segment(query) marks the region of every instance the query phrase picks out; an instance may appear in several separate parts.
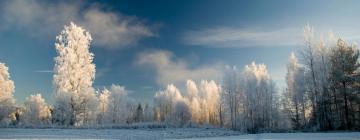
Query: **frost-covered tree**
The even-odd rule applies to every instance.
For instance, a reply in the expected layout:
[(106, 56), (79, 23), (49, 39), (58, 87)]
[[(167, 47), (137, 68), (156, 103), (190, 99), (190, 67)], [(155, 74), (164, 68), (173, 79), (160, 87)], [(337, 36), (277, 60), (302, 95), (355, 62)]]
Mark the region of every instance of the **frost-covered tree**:
[(298, 61), (294, 53), (291, 53), (287, 67), (286, 81), (287, 87), (284, 95), (286, 106), (284, 107), (287, 111), (289, 116), (294, 124), (295, 125), (293, 125), (295, 129), (299, 129), (304, 127), (306, 122), (305, 109), (306, 111), (306, 97), (305, 92), (306, 94), (305, 79), (304, 70), (303, 69), (298, 62)]
[(127, 98), (127, 92), (125, 89), (125, 87), (118, 85), (112, 85), (110, 91), (111, 94), (110, 95), (108, 101), (108, 110), (109, 120), (114, 124), (125, 123), (126, 121), (126, 120), (130, 114), (129, 108), (127, 108), (128, 99)]
[[(314, 127), (317, 129), (325, 129), (327, 124), (329, 121), (328, 115), (324, 112), (328, 112), (328, 106), (327, 101), (329, 97), (329, 66), (330, 68), (329, 59), (329, 50), (321, 36), (319, 39), (315, 37), (314, 29), (308, 24), (304, 27), (304, 37), (305, 43), (300, 52), (301, 63), (304, 67), (305, 72), (306, 84), (306, 89), (309, 96), (311, 108), (311, 116), (309, 124), (310, 127)], [(331, 39), (328, 40), (331, 41)]]
[(221, 90), (220, 86), (215, 83), (215, 82), (211, 80), (211, 81), (202, 80), (200, 83), (199, 88), (199, 94), (200, 108), (202, 108), (201, 112), (202, 116), (203, 123), (218, 124), (219, 124), (219, 110), (218, 112), (219, 107)]
[(189, 108), (187, 101), (189, 100), (183, 99), (179, 99), (181, 100), (177, 100), (174, 107), (174, 113), (175, 123), (179, 123), (177, 125), (181, 126), (185, 125), (190, 121), (192, 116), (191, 113), (190, 106)]
[(111, 93), (110, 92), (108, 89), (104, 88), (100, 93), (99, 97), (98, 112), (97, 120), (98, 124), (105, 124), (108, 118), (107, 118), (108, 116), (107, 112), (108, 114), (109, 101), (110, 97), (109, 99)]
[(136, 107), (135, 105), (131, 99), (127, 97), (127, 92), (125, 88), (125, 87), (118, 85), (112, 84), (114, 85), (111, 85), (110, 89), (105, 88), (100, 92), (99, 97), (98, 112), (97, 119), (98, 124), (105, 125), (116, 125), (121, 124), (130, 123), (134, 120), (134, 116)]
[(278, 96), (276, 94), (275, 84), (274, 83), (267, 71), (266, 65), (262, 64), (257, 65), (254, 61), (252, 64), (246, 65), (243, 71), (239, 71), (235, 68), (229, 69), (226, 72), (223, 82), (223, 92), (222, 96), (224, 97), (230, 119), (230, 128), (245, 131), (253, 133), (261, 131), (268, 131), (279, 128), (280, 113), (279, 108)]
[(15, 110), (15, 98), (14, 100), (13, 95), (15, 88), (14, 83), (10, 78), (9, 71), (8, 73), (8, 68), (4, 63), (0, 63), (0, 125), (7, 125), (11, 122), (11, 118), (10, 116)]
[(275, 93), (275, 85), (267, 71), (266, 65), (262, 64), (258, 65), (254, 62), (245, 66), (244, 73), (244, 91), (246, 98), (244, 109), (245, 111), (245, 115), (244, 120), (246, 121), (244, 126), (246, 127), (247, 131), (254, 133), (262, 130), (267, 131), (273, 129), (276, 125), (276, 121), (281, 118), (276, 118), (273, 116), (277, 116), (278, 111), (275, 105), (276, 105), (277, 99)]
[(240, 113), (239, 109), (244, 107), (244, 102), (245, 96), (241, 84), (243, 84), (242, 77), (241, 79), (242, 72), (236, 67), (230, 67), (228, 66), (225, 71), (224, 77), (223, 79), (222, 98), (225, 103), (226, 111), (225, 111), (227, 115), (226, 116), (230, 117), (228, 121), (229, 124), (228, 124), (231, 129), (240, 129), (239, 126), (240, 117), (239, 114)]
[(94, 55), (89, 51), (90, 45), (92, 39), (89, 32), (71, 22), (70, 25), (66, 25), (63, 30), (56, 38), (55, 47), (58, 55), (55, 59), (53, 82), (55, 93), (55, 119), (58, 123), (68, 125), (74, 125), (78, 126), (90, 123), (95, 119), (96, 103), (96, 98), (94, 90), (92, 86), (95, 75), (95, 66), (93, 63), (93, 59)]
[(309, 91), (310, 95), (311, 103), (312, 109), (312, 116), (311, 120), (313, 125), (317, 125), (319, 121), (318, 119), (317, 106), (318, 99), (319, 95), (319, 84), (317, 78), (317, 72), (316, 67), (317, 65), (316, 60), (316, 56), (317, 54), (316, 49), (317, 45), (315, 41), (313, 28), (308, 24), (304, 27), (304, 35), (305, 45), (302, 47), (301, 52), (302, 59), (304, 67), (307, 69), (307, 87)]
[(26, 126), (27, 125), (37, 126), (40, 125), (45, 125), (50, 124), (51, 116), (50, 108), (42, 97), (41, 94), (37, 94), (35, 95), (31, 95), (31, 96), (26, 98), (25, 105), (25, 110), (22, 116), (23, 116), (23, 120)]
[(158, 121), (165, 122), (163, 121), (169, 122), (173, 121), (174, 117), (174, 110), (176, 102), (183, 99), (183, 97), (178, 89), (173, 84), (169, 84), (165, 90), (159, 91), (155, 94), (154, 98), (154, 102), (156, 107), (156, 117)]
[(191, 112), (191, 120), (195, 123), (199, 123), (201, 122), (200, 118), (201, 114), (201, 110), (199, 100), (199, 92), (197, 86), (195, 82), (191, 80), (187, 80), (186, 85), (188, 95), (187, 95), (189, 100), (189, 104)]

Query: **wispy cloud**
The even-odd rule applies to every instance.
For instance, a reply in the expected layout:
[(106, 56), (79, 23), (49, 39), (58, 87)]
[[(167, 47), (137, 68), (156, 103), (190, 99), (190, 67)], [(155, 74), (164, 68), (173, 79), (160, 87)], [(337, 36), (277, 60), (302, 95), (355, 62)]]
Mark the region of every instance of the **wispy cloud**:
[(156, 71), (156, 83), (163, 86), (172, 83), (181, 85), (188, 79), (199, 80), (203, 79), (216, 80), (220, 80), (222, 75), (222, 71), (223, 65), (219, 63), (217, 63), (210, 65), (201, 65), (194, 68), (190, 68), (189, 65), (190, 62), (185, 61), (182, 59), (176, 58), (171, 52), (162, 50), (155, 50), (143, 52), (139, 54), (135, 63), (140, 66), (148, 67)]
[(32, 36), (40, 38), (45, 38), (50, 35), (54, 38), (56, 37), (52, 35), (58, 34), (65, 24), (69, 24), (70, 20), (88, 29), (92, 35), (94, 40), (93, 43), (97, 46), (109, 48), (121, 48), (136, 45), (142, 38), (151, 37), (156, 35), (154, 31), (157, 25), (150, 25), (146, 23), (144, 19), (132, 16), (127, 16), (117, 12), (106, 10), (106, 6), (93, 4), (92, 6), (86, 6), (83, 1), (67, 2), (56, 2), (56, 4), (52, 4), (44, 1), (34, 0), (11, 0), (9, 1), (4, 1), (0, 2), (0, 29), (5, 30), (11, 30), (18, 29)]
[(217, 27), (215, 28), (207, 29), (190, 31), (186, 32), (182, 38), (184, 43), (191, 45), (207, 47), (223, 48), (224, 47), (237, 47), (241, 48), (248, 47), (270, 47), (287, 46), (296, 45), (302, 42), (302, 31), (301, 27), (297, 28), (284, 28), (274, 29), (270, 30), (262, 28), (244, 28), (238, 27), (240, 28), (232, 27)]
[(38, 70), (34, 72), (41, 73), (53, 73), (53, 71), (51, 70)]
[[(182, 42), (189, 45), (205, 47), (222, 48), (236, 48), (259, 47), (268, 47), (299, 46), (303, 44), (303, 27), (299, 26), (292, 26), (279, 28), (253, 27), (248, 28), (244, 27), (230, 27), (224, 26), (222, 27), (208, 28), (200, 30), (193, 30), (185, 32), (182, 37)], [(360, 32), (353, 29), (358, 27), (358, 25), (353, 25), (350, 27), (338, 25), (333, 27), (325, 26), (316, 27), (316, 37), (322, 36), (326, 39), (328, 33), (334, 30), (337, 37), (345, 38), (346, 40), (351, 41), (360, 42)]]

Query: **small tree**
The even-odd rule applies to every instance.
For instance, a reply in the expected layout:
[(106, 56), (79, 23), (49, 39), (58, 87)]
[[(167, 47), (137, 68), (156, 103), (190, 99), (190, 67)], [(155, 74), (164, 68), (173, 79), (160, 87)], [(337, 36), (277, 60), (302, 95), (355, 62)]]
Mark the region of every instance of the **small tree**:
[(134, 120), (136, 122), (141, 122), (145, 119), (143, 119), (144, 113), (144, 111), (141, 104), (139, 103), (138, 105), (135, 114), (136, 112)]
[(108, 122), (108, 118), (109, 114), (108, 113), (109, 101), (109, 97), (111, 93), (110, 92), (108, 89), (104, 88), (100, 93), (99, 97), (98, 112), (97, 118), (97, 122), (102, 125)]
[(51, 119), (51, 114), (49, 106), (44, 102), (46, 101), (42, 98), (41, 94), (37, 94), (35, 95), (31, 95), (31, 96), (26, 98), (25, 105), (25, 111), (23, 115), (24, 121), (26, 125), (34, 125), (32, 126), (38, 125), (42, 125), (49, 124)]
[(154, 112), (153, 107), (152, 107), (148, 104), (146, 104), (144, 108), (144, 121), (146, 122), (150, 122), (154, 121)]

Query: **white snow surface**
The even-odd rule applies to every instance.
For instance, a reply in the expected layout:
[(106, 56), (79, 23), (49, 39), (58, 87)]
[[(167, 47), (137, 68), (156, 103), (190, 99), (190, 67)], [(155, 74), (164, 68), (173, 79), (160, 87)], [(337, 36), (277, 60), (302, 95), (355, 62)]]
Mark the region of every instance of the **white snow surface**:
[[(343, 133), (337, 132), (339, 133), (273, 133), (253, 134), (247, 134), (235, 136), (225, 136), (217, 137), (197, 138), (187, 138), (183, 139), (184, 140), (360, 140), (360, 132), (347, 132)], [(178, 140), (182, 140), (182, 139), (176, 139)]]
[(128, 129), (37, 129), (9, 128), (0, 128), (0, 139), (110, 139), (133, 140), (148, 140), (167, 139), (176, 138), (174, 139), (183, 138), (206, 137), (223, 136), (240, 135), (241, 133), (225, 129), (219, 129), (213, 128), (209, 129), (203, 128), (150, 128)]
[(200, 140), (360, 140), (360, 132), (326, 133), (274, 133), (252, 134), (242, 134), (238, 132), (233, 131), (224, 129), (220, 129), (190, 128), (160, 128), (152, 129), (148, 128), (132, 129), (34, 129), (12, 128), (0, 128), (0, 139), (110, 139), (133, 140), (145, 140), (168, 139)]

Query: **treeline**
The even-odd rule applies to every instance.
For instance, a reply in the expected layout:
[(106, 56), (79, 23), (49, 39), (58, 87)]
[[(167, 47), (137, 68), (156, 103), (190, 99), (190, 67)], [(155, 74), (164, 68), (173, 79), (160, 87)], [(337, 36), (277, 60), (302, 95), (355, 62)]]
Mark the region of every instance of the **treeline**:
[(286, 78), (287, 88), (284, 92), (284, 110), (289, 115), (293, 129), (303, 129), (311, 127), (317, 130), (339, 130), (360, 129), (360, 100), (359, 87), (360, 83), (359, 58), (359, 49), (355, 42), (350, 44), (343, 39), (335, 37), (333, 33), (330, 33), (326, 43), (322, 38), (316, 38), (314, 34), (313, 28), (308, 25), (304, 27), (305, 44), (298, 52), (301, 61), (298, 61), (294, 53), (292, 54), (288, 65)]
[(166, 88), (155, 93), (153, 104), (142, 104), (129, 97), (125, 87), (114, 84), (110, 87), (101, 89), (94, 89), (92, 85), (95, 78), (96, 67), (93, 63), (94, 54), (89, 51), (92, 38), (89, 32), (71, 22), (56, 38), (55, 48), (57, 52), (54, 70), (53, 83), (55, 103), (51, 105), (47, 104), (40, 94), (31, 95), (26, 100), (23, 106), (16, 106), (13, 94), (15, 87), (5, 64), (0, 63), (0, 126), (5, 127), (9, 126), (20, 127), (57, 127), (107, 127), (127, 125), (135, 123), (147, 123), (152, 124), (157, 123), (174, 127), (200, 127), (207, 126), (228, 128), (250, 133), (298, 130), (359, 130), (360, 120), (359, 77), (358, 71), (359, 65), (358, 61), (359, 53), (357, 46), (353, 44), (349, 45), (344, 40), (335, 38), (332, 33), (326, 43), (321, 39), (316, 39), (312, 30), (308, 24), (304, 29), (305, 45), (295, 53), (300, 56), (299, 62), (294, 52), (290, 56), (285, 79), (287, 85), (283, 92), (279, 92), (272, 77), (268, 72), (266, 65), (253, 62), (240, 69), (236, 67), (227, 67), (224, 72), (224, 76), (220, 85), (212, 80), (195, 81), (191, 80), (184, 81), (185, 87), (184, 91), (179, 90), (175, 85), (169, 84)]

